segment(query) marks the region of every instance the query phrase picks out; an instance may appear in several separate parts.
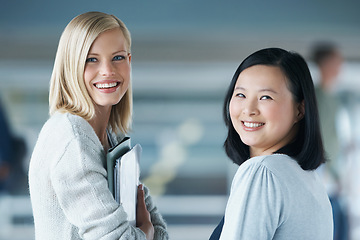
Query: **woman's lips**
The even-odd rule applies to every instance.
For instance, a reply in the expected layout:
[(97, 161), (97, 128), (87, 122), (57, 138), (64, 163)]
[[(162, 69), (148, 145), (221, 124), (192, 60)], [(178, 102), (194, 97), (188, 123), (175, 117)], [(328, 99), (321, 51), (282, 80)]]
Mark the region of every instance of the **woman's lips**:
[(251, 131), (256, 130), (260, 128), (265, 125), (265, 123), (257, 122), (252, 122), (242, 121), (243, 125), (245, 130), (249, 130)]
[(121, 86), (121, 82), (119, 81), (112, 81), (106, 80), (108, 81), (103, 81), (97, 82), (93, 84), (97, 90), (98, 89), (101, 92), (106, 93), (110, 93), (114, 92)]
[(106, 89), (116, 87), (118, 84), (118, 82), (113, 82), (111, 83), (99, 83), (95, 84), (95, 87), (99, 89)]

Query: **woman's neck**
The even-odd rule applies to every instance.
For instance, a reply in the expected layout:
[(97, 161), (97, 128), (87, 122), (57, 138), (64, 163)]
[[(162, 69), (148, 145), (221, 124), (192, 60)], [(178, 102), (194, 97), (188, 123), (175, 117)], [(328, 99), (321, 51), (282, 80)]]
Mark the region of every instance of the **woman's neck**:
[(109, 149), (109, 144), (106, 130), (108, 126), (110, 117), (111, 109), (112, 108), (97, 107), (96, 109), (96, 113), (93, 119), (90, 120), (89, 123), (91, 125), (99, 139), (105, 150)]

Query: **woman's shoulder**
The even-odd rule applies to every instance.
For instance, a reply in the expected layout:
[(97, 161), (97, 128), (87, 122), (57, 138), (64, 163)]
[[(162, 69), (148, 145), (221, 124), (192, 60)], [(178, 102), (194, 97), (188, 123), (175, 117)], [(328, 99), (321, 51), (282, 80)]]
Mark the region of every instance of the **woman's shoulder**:
[(289, 156), (284, 154), (274, 154), (270, 155), (258, 156), (248, 159), (250, 160), (245, 161), (241, 166), (246, 167), (251, 167), (258, 166), (256, 167), (262, 166), (271, 171), (275, 171), (279, 169), (289, 169), (287, 168), (301, 169), (300, 165), (296, 162), (296, 160)]
[(87, 121), (86, 120), (79, 116), (66, 112), (60, 112), (58, 111), (51, 115), (49, 119), (46, 121), (45, 126), (50, 125), (59, 125), (66, 127), (66, 126), (70, 126), (74, 124), (78, 124), (85, 125), (83, 124)]
[(293, 163), (297, 164), (297, 162), (290, 157), (286, 155), (272, 154), (274, 155), (259, 156), (251, 158), (246, 161), (240, 166), (233, 179), (231, 190), (232, 194), (239, 195), (243, 195), (245, 191), (247, 194), (250, 190), (252, 192), (252, 196), (260, 196), (264, 191), (264, 189), (269, 189), (265, 191), (266, 193), (270, 188), (272, 192), (281, 194), (284, 198), (288, 199), (289, 195), (289, 191), (286, 182), (289, 178), (289, 174), (292, 174)]
[(86, 120), (79, 116), (69, 113), (56, 112), (50, 117), (44, 125), (39, 136), (43, 135), (48, 136), (49, 134), (53, 140), (58, 141), (63, 141), (77, 139), (81, 142), (87, 139), (94, 141), (96, 141), (96, 135), (90, 124)]
[(55, 114), (50, 117), (49, 121), (60, 125), (66, 127), (70, 127), (72, 128), (74, 132), (85, 131), (89, 131), (92, 129), (90, 124), (83, 118), (77, 115), (69, 113), (56, 112)]
[(320, 185), (319, 180), (317, 175), (314, 171), (310, 171), (304, 170), (300, 166), (295, 159), (287, 155), (281, 154), (272, 154), (272, 155), (256, 157), (248, 160), (250, 162), (245, 162), (242, 170), (238, 173), (241, 175), (245, 175), (249, 178), (255, 179), (258, 178), (269, 178), (276, 179), (276, 182), (281, 185), (283, 189), (287, 189), (287, 191), (298, 191), (302, 184), (303, 185), (316, 186)]
[[(261, 202), (268, 201), (275, 202), (279, 203), (278, 199), (284, 199), (288, 199), (288, 192), (287, 187), (284, 183), (285, 177), (273, 170), (275, 169), (270, 163), (277, 160), (275, 156), (270, 155), (268, 156), (262, 156), (254, 157), (246, 161), (240, 166), (233, 179), (231, 187), (231, 192), (230, 194), (234, 200), (235, 199), (247, 202), (249, 201), (254, 202)], [(272, 192), (271, 196), (266, 196), (263, 194), (268, 192)], [(277, 197), (282, 196), (281, 198)], [(236, 205), (237, 203), (233, 203)]]
[(258, 156), (251, 158), (243, 163), (239, 168), (236, 175), (242, 175), (251, 176), (254, 178), (268, 176), (274, 177), (280, 179), (287, 178), (289, 175), (304, 171), (296, 161), (296, 160), (292, 158), (287, 155), (281, 154), (271, 154), (273, 155)]

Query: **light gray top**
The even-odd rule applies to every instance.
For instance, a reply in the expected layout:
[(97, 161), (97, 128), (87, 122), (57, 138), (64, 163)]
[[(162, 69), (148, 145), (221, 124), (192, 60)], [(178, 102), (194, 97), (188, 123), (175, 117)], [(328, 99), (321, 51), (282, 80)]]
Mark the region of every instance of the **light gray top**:
[(232, 184), (230, 196), (226, 207), (225, 220), (220, 240), (252, 240), (256, 239), (267, 240), (273, 239), (276, 240), (333, 240), (333, 228), (332, 211), (330, 203), (322, 182), (314, 171), (304, 171), (295, 160), (286, 155), (277, 154), (255, 157), (248, 160), (241, 165), (235, 175)]
[[(96, 134), (90, 124), (81, 117), (69, 114), (56, 113), (43, 126), (30, 161), (29, 178), (30, 195), (33, 210), (36, 240), (62, 240), (89, 239), (93, 240), (136, 239), (145, 239), (145, 235), (140, 229), (132, 227), (126, 220), (127, 216), (122, 206), (116, 202), (108, 188), (105, 152)], [(154, 239), (168, 239), (165, 222), (152, 201), (147, 188), (145, 188), (145, 200), (147, 208), (150, 212), (155, 231)], [(113, 134), (113, 140), (118, 143), (119, 139)]]

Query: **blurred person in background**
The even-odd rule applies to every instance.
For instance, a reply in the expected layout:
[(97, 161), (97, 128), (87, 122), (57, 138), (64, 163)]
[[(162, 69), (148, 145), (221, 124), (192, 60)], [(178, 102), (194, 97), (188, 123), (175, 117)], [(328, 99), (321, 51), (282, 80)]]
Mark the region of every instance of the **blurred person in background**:
[(99, 12), (88, 12), (75, 17), (66, 27), (60, 39), (50, 83), (50, 118), (42, 128), (30, 161), (29, 176), (30, 194), (34, 218), (36, 240), (61, 239), (152, 239), (159, 240), (168, 238), (165, 222), (155, 206), (148, 189), (139, 187), (136, 222), (135, 228), (127, 220), (127, 215), (121, 204), (117, 203), (108, 187), (106, 167), (106, 154), (109, 149), (121, 141), (130, 129), (132, 118), (131, 59), (131, 40), (130, 33), (123, 22), (115, 16)]
[(26, 194), (27, 190), (27, 175), (23, 166), (23, 161), (26, 154), (27, 147), (25, 141), (22, 137), (15, 136), (12, 131), (11, 126), (8, 121), (5, 109), (3, 105), (0, 100), (0, 193), (5, 194), (10, 194), (14, 195), (21, 194)]
[(342, 55), (338, 48), (335, 44), (328, 42), (320, 42), (315, 44), (312, 50), (312, 59), (318, 68), (319, 74), (318, 84), (315, 89), (319, 111), (321, 129), (321, 133), (323, 138), (326, 155), (328, 161), (319, 170), (320, 174), (324, 181), (333, 208), (334, 226), (334, 240), (344, 240), (348, 239), (347, 215), (345, 205), (343, 201), (341, 201), (341, 170), (344, 166), (341, 165), (340, 160), (341, 145), (339, 140), (338, 117), (341, 105), (341, 101), (335, 88), (343, 61)]
[(226, 95), (223, 108), (224, 120), (229, 131), (224, 146), (227, 154), (231, 160), (239, 166), (232, 183), (230, 195), (227, 204), (220, 239), (225, 240), (272, 239), (280, 240), (284, 239), (301, 240), (306, 239), (329, 240), (333, 239), (333, 226), (331, 206), (323, 184), (315, 171), (325, 160), (319, 124), (318, 113), (314, 87), (311, 75), (305, 60), (298, 54), (277, 48), (261, 49), (252, 54), (243, 61), (234, 74)]
[(10, 131), (10, 127), (9, 127), (5, 113), (5, 109), (4, 109), (2, 104), (0, 101), (0, 192), (3, 193), (5, 192), (7, 188), (9, 175), (10, 171), (10, 163), (12, 152), (12, 137)]

